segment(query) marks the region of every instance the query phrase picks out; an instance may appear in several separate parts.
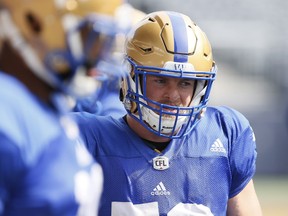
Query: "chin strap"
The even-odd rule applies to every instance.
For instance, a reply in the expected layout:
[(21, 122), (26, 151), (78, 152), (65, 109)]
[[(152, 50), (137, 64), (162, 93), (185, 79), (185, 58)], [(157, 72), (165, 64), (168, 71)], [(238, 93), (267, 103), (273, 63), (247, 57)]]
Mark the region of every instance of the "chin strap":
[(201, 99), (205, 94), (207, 87), (205, 86), (205, 82), (204, 80), (195, 81), (197, 82), (197, 84), (193, 98), (191, 101), (190, 105), (189, 105), (190, 107), (194, 106), (198, 106), (201, 100)]

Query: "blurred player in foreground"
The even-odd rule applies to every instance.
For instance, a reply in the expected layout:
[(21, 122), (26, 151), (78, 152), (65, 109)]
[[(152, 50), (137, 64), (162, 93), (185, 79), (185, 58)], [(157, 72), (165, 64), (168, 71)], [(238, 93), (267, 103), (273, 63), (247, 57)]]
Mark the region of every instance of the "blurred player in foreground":
[[(67, 98), (90, 95), (95, 93), (101, 85), (95, 78), (88, 75), (105, 63), (104, 58), (114, 40), (114, 12), (122, 2), (118, 0), (88, 0), (84, 1), (76, 0), (48, 0), (44, 1), (34, 0), (1, 0), (0, 7), (0, 140), (0, 215), (35, 215), (39, 216), (52, 215), (96, 215), (102, 189), (103, 177), (101, 168), (92, 158), (78, 138), (78, 126), (64, 114), (69, 110)], [(91, 66), (96, 67), (93, 71), (89, 70)]]
[[(115, 64), (114, 68), (110, 67), (111, 71), (105, 73), (109, 76), (102, 84), (103, 88), (102, 86), (96, 101), (95, 97), (91, 97), (83, 98), (79, 99), (73, 109), (73, 111), (79, 112), (79, 111), (92, 113), (98, 115), (105, 116), (107, 115), (115, 117), (122, 117), (127, 113), (122, 103), (119, 98), (119, 94), (120, 84), (122, 77), (126, 75), (122, 68)], [(117, 34), (113, 43), (113, 51), (112, 61), (123, 61), (125, 39), (126, 35), (133, 25), (145, 17), (145, 13), (133, 7), (129, 3), (125, 2), (115, 11), (115, 18), (117, 22), (117, 27), (118, 29)]]
[(161, 11), (149, 14), (132, 29), (128, 35), (126, 43), (126, 55), (127, 67), (130, 74), (124, 81), (121, 90), (123, 94), (123, 102), (128, 113), (125, 117), (118, 119), (107, 117), (100, 117), (83, 113), (75, 114), (88, 149), (100, 163), (103, 169), (105, 181), (103, 195), (100, 204), (100, 215), (167, 215), (171, 216), (188, 215), (250, 215), (257, 216), (261, 215), (261, 210), (252, 180), (255, 172), (256, 152), (255, 137), (247, 119), (240, 113), (228, 107), (207, 107), (211, 88), (216, 75), (216, 66), (212, 56), (211, 46), (204, 32), (188, 17), (182, 14), (174, 12)]

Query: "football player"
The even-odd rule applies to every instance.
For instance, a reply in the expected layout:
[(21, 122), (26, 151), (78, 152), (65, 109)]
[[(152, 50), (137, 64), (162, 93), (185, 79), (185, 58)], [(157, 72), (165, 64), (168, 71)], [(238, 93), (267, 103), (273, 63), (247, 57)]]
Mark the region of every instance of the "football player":
[(114, 11), (122, 4), (122, 0), (47, 0), (43, 1), (35, 0), (1, 0), (0, 7), (0, 141), (0, 215), (33, 215), (37, 216), (52, 215), (96, 215), (103, 182), (102, 169), (93, 159), (77, 137), (78, 127), (64, 113), (69, 110), (69, 98), (94, 94), (101, 86), (101, 82), (90, 75), (97, 73), (97, 68), (105, 63), (105, 58), (109, 53), (109, 48), (114, 40), (115, 33)]
[(235, 110), (224, 106), (215, 107), (207, 106), (211, 89), (216, 76), (217, 68), (213, 58), (210, 44), (204, 32), (187, 16), (180, 13), (168, 11), (160, 11), (149, 14), (133, 28), (127, 36), (126, 45), (126, 54), (127, 70), (131, 73), (123, 82), (121, 89), (123, 102), (128, 114), (122, 118), (99, 117), (85, 113), (75, 115), (88, 149), (103, 167), (104, 177), (104, 189), (100, 204), (100, 215), (167, 215), (171, 216), (188, 215), (262, 215), (261, 210), (252, 181), (255, 172), (256, 152), (255, 136), (249, 122), (242, 114)]

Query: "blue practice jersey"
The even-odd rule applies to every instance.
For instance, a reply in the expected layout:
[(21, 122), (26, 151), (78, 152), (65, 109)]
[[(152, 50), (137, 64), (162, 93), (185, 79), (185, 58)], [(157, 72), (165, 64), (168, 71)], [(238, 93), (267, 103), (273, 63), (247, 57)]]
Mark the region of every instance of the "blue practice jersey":
[(60, 115), (55, 111), (43, 104), (34, 96), (17, 80), (0, 72), (0, 84), (1, 88), (0, 93), (0, 215), (42, 216), (55, 215), (59, 216), (78, 215), (96, 215), (97, 201), (101, 194), (103, 178), (101, 169), (88, 152), (83, 144), (77, 138), (78, 128), (74, 122), (68, 118)]
[(129, 128), (123, 118), (115, 119), (108, 117), (98, 117), (85, 113), (75, 115), (86, 143), (89, 150), (101, 164), (104, 172), (104, 188), (100, 210), (100, 216), (113, 215), (134, 215), (156, 216), (161, 215), (177, 216), (182, 215), (213, 215), (222, 216), (226, 215), (228, 199), (240, 193), (252, 178), (255, 172), (256, 151), (254, 134), (246, 118), (236, 111), (225, 107), (208, 107), (204, 116), (190, 134), (181, 139), (173, 139), (163, 152), (159, 154), (153, 150)]

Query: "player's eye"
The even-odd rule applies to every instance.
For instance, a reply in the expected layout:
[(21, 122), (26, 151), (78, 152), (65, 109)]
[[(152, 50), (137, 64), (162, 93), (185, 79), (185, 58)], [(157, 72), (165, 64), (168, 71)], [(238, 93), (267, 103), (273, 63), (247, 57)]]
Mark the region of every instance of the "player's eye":
[(187, 87), (194, 86), (194, 82), (196, 81), (189, 79), (184, 79), (180, 81), (180, 86), (185, 87)]
[(155, 82), (161, 84), (165, 83), (167, 81), (165, 79), (161, 78), (158, 78), (154, 79)]

